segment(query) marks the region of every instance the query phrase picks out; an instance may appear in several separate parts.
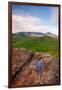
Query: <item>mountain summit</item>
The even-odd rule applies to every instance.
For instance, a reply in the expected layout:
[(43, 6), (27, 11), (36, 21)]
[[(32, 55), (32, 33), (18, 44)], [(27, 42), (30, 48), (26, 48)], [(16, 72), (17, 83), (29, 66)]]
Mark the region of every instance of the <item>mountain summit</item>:
[(37, 32), (17, 32), (19, 33), (15, 33), (12, 35), (19, 36), (27, 36), (40, 37), (47, 36), (57, 38), (57, 36), (56, 35), (49, 32), (45, 33)]

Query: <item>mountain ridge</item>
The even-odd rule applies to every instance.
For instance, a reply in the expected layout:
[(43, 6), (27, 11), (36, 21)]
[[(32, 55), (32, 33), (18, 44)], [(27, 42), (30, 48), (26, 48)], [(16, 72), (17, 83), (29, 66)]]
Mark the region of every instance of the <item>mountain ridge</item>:
[(14, 33), (11, 35), (16, 36), (28, 36), (39, 37), (48, 36), (56, 38), (58, 38), (58, 36), (49, 32), (45, 33), (37, 32), (17, 32), (19, 33)]

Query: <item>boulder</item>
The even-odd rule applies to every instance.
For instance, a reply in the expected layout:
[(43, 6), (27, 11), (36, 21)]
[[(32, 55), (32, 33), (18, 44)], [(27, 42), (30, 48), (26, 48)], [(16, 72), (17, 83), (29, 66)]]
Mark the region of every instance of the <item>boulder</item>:
[[(54, 57), (51, 55), (47, 53), (40, 52), (32, 53), (32, 51), (25, 49), (13, 49), (12, 58), (12, 75), (14, 76), (16, 73), (16, 77), (13, 78), (12, 88), (13, 87), (18, 87), (25, 86), (40, 85), (46, 85), (49, 84), (47, 85), (54, 84), (58, 84), (59, 82), (59, 59)], [(44, 65), (43, 65), (42, 69), (38, 72), (36, 70), (36, 63), (39, 58), (41, 62), (42, 61)], [(17, 73), (15, 72), (20, 71)]]
[(15, 75), (16, 72), (20, 70), (18, 69), (21, 69), (24, 64), (32, 57), (33, 53), (30, 51), (29, 51), (26, 49), (21, 48), (20, 50), (20, 48), (18, 49), (16, 48), (12, 50), (12, 76)]

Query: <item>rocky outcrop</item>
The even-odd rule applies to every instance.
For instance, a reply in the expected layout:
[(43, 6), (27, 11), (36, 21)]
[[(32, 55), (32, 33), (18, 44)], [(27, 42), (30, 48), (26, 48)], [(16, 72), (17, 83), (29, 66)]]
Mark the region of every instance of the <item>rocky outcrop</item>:
[(18, 48), (14, 49), (13, 48), (12, 57), (12, 73), (13, 77), (24, 65), (28, 62), (26, 61), (30, 61), (28, 60), (32, 57), (33, 53), (32, 52), (22, 48), (20, 49), (16, 49)]
[[(12, 87), (18, 87), (25, 86), (40, 85), (46, 85), (55, 84), (59, 84), (59, 59), (54, 57), (51, 55), (47, 53), (39, 52), (33, 53), (30, 51), (26, 49), (13, 49), (13, 53), (12, 56), (13, 54), (12, 59), (12, 72), (13, 80)], [(40, 62), (42, 59), (44, 63), (44, 67), (40, 70), (39, 74), (36, 70), (36, 66), (35, 68), (36, 61), (40, 58)]]

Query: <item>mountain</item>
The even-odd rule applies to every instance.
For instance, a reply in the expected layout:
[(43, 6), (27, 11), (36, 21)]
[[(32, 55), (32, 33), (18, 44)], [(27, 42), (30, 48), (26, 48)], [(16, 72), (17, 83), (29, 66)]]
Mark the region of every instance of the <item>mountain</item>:
[(53, 34), (49, 32), (48, 31), (45, 35), (52, 37), (57, 38), (57, 35)]
[(40, 37), (44, 35), (44, 33), (38, 32), (20, 32), (16, 33), (13, 33), (13, 36), (33, 36)]
[[(39, 33), (35, 32), (37, 33), (29, 32), (31, 33), (27, 32), (23, 32), (21, 33), (22, 32), (14, 34), (13, 33), (12, 42), (13, 42), (12, 45), (13, 48), (26, 48), (33, 51), (34, 52), (46, 52), (51, 54), (55, 56), (59, 55), (58, 54), (58, 39), (55, 37), (56, 36), (50, 33), (44, 33), (40, 34), (42, 33)], [(44, 35), (42, 36), (38, 37), (40, 36), (38, 35)], [(33, 37), (32, 35), (33, 33)], [(34, 36), (35, 35), (37, 36)]]
[(26, 35), (31, 36), (39, 37), (44, 36), (44, 33), (38, 32), (25, 32)]
[(45, 33), (37, 32), (17, 32), (19, 33), (15, 33), (12, 35), (16, 37), (17, 35), (18, 37), (21, 36), (26, 36), (39, 37), (48, 36), (56, 38), (58, 37), (56, 35), (49, 32)]

